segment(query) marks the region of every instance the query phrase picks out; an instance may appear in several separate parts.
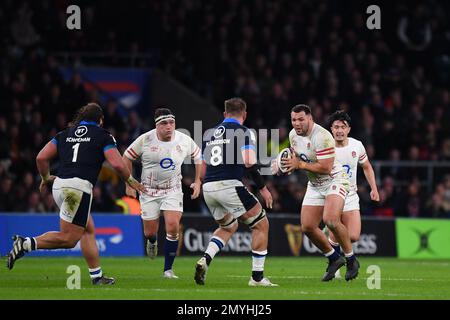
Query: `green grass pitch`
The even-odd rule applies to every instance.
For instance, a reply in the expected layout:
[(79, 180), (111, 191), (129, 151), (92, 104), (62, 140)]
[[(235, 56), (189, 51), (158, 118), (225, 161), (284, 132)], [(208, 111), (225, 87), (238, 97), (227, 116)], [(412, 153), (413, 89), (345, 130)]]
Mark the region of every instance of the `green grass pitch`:
[[(250, 277), (251, 257), (219, 257), (213, 261), (208, 272), (205, 286), (197, 286), (193, 279), (195, 262), (199, 258), (189, 257), (177, 257), (174, 269), (180, 279), (162, 279), (163, 257), (152, 260), (145, 258), (102, 258), (102, 266), (105, 274), (115, 277), (117, 282), (114, 286), (98, 287), (91, 285), (85, 263), (82, 258), (24, 258), (18, 261), (12, 271), (7, 270), (5, 259), (0, 260), (3, 265), (0, 269), (0, 300), (10, 299), (104, 299), (203, 300), (247, 300), (362, 299), (450, 299), (450, 261), (424, 260), (402, 260), (394, 258), (360, 258), (361, 266), (359, 277), (355, 281), (336, 280), (326, 283), (320, 281), (326, 266), (326, 260), (322, 258), (293, 258), (267, 257), (265, 274), (280, 287), (248, 287), (247, 283)], [(81, 290), (70, 290), (66, 288), (66, 280), (71, 275), (66, 272), (68, 265), (78, 265), (81, 269)], [(368, 289), (367, 284), (370, 274), (366, 272), (369, 265), (378, 265), (381, 271), (381, 289)], [(345, 266), (341, 271), (345, 274)]]

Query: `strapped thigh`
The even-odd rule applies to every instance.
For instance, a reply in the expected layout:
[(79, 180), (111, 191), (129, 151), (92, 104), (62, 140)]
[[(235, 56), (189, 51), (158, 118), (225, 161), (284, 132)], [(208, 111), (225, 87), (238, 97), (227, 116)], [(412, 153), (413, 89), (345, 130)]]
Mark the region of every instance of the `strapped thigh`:
[(248, 225), (250, 229), (254, 228), (256, 224), (258, 224), (266, 215), (265, 209), (262, 209), (260, 213), (259, 214), (249, 218), (242, 222)]

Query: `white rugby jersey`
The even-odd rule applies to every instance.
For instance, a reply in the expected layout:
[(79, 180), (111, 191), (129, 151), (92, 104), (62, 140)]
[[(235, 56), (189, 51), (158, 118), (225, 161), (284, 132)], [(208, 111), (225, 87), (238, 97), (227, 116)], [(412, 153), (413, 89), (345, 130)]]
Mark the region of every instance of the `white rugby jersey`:
[[(295, 129), (292, 129), (289, 134), (290, 145), (295, 151), (298, 157), (299, 157), (304, 161), (310, 163), (314, 163), (321, 159), (325, 159), (335, 157), (335, 142), (330, 132), (316, 123), (314, 125), (310, 135), (305, 137), (297, 135)], [(306, 171), (306, 173), (310, 183), (314, 186), (321, 186), (330, 183), (336, 175), (343, 172), (342, 164), (338, 162), (335, 158), (331, 174), (319, 174)]]
[(171, 141), (160, 141), (157, 136), (156, 128), (139, 136), (128, 148), (125, 152), (126, 157), (132, 160), (140, 160), (142, 164), (142, 168), (141, 183), (146, 186), (151, 196), (158, 196), (181, 190), (181, 167), (186, 157), (191, 157), (196, 162), (201, 161), (201, 150), (195, 142), (187, 135), (179, 131), (175, 130)]
[(353, 138), (348, 138), (348, 145), (344, 147), (335, 147), (336, 159), (343, 165), (344, 169), (349, 176), (350, 186), (350, 191), (357, 191), (357, 170), (358, 164), (362, 164), (368, 160), (367, 154), (362, 142)]

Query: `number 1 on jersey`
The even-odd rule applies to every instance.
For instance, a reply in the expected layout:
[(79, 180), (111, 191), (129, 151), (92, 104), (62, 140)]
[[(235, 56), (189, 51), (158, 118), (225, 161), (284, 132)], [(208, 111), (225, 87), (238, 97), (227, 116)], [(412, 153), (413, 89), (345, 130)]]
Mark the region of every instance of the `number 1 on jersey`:
[(81, 143), (78, 143), (76, 144), (71, 148), (74, 149), (74, 153), (73, 155), (72, 162), (76, 162), (77, 160), (78, 151), (80, 144)]

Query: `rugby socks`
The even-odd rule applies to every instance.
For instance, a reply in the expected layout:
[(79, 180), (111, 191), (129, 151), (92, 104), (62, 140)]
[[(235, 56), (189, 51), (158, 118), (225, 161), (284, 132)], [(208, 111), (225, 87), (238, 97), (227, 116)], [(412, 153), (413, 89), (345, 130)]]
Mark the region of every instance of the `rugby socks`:
[(165, 256), (164, 271), (166, 271), (172, 269), (173, 263), (176, 256), (176, 254), (178, 247), (178, 242), (179, 244), (178, 238), (175, 240), (169, 239), (167, 236), (164, 245), (164, 252)]
[(258, 282), (262, 280), (263, 279), (263, 275), (265, 259), (267, 254), (267, 250), (261, 251), (256, 251), (252, 250), (252, 276), (253, 280)]
[(101, 267), (96, 267), (98, 268), (92, 268), (94, 269), (89, 268), (89, 272), (91, 280), (92, 279), (101, 278), (103, 274), (102, 275), (102, 271)]
[(328, 239), (328, 240), (330, 244), (336, 252), (337, 252), (340, 256), (341, 252), (340, 244), (333, 241), (329, 238)]
[(332, 262), (338, 259), (341, 256), (336, 252), (337, 251), (333, 249), (329, 252), (324, 254), (329, 260), (329, 262)]
[(217, 253), (225, 246), (225, 242), (217, 236), (213, 236), (210, 241), (206, 250), (203, 256), (205, 257), (208, 266)]
[(355, 256), (353, 251), (349, 252), (351, 253), (345, 253), (345, 256), (347, 263), (351, 263), (355, 260)]
[(148, 238), (147, 238), (151, 244), (153, 244), (157, 241), (157, 237), (158, 236), (154, 235), (152, 236)]
[(24, 242), (23, 243), (23, 248), (26, 252), (30, 252), (36, 250), (37, 250), (37, 243), (35, 238), (33, 237), (26, 237)]

